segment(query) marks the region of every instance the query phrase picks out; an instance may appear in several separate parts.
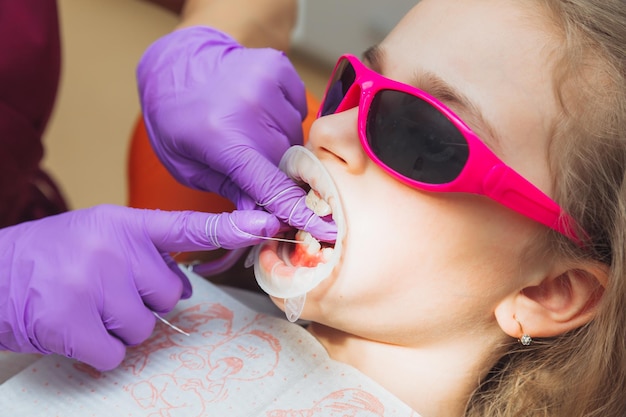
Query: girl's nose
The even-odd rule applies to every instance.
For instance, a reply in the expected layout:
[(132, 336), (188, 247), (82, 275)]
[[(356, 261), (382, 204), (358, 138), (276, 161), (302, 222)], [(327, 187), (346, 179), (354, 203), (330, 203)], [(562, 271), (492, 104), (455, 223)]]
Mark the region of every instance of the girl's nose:
[(307, 145), (316, 155), (319, 159), (329, 158), (333, 158), (345, 165), (348, 172), (355, 174), (361, 173), (365, 168), (367, 164), (368, 158), (361, 145), (358, 132), (358, 107), (330, 115), (321, 117), (312, 124)]

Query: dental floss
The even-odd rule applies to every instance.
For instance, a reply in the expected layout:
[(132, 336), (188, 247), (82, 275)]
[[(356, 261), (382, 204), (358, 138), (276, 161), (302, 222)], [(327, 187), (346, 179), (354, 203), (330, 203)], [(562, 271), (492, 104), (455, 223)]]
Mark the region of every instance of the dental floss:
[(300, 242), (295, 240), (280, 238), (272, 237), (261, 236), (250, 233), (243, 230), (236, 225), (230, 216), (228, 219), (231, 224), (232, 227), (241, 233), (249, 236), (253, 238), (268, 240), (283, 241), (281, 242), (293, 243), (297, 244), (302, 242)]
[(256, 202), (257, 205), (261, 207), (265, 207), (269, 205), (279, 198), (282, 195), (288, 192), (293, 189), (301, 189), (301, 187), (296, 185), (295, 185), (288, 187), (279, 192), (265, 202), (264, 203), (260, 202)]
[(155, 312), (152, 313), (162, 322), (174, 330), (186, 336), (190, 336), (191, 335), (178, 327), (174, 325), (161, 316)]
[(251, 237), (267, 240), (271, 240), (283, 242), (298, 244), (303, 242), (295, 240), (282, 238), (270, 237), (260, 236), (248, 233)]

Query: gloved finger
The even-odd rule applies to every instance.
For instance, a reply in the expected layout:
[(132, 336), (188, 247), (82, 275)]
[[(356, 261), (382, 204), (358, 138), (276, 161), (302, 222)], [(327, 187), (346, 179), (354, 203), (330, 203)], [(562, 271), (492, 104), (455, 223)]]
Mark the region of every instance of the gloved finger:
[(194, 187), (201, 190), (213, 190), (219, 194), (232, 202), (241, 210), (251, 210), (255, 208), (256, 203), (244, 194), (238, 185), (226, 176), (216, 171), (206, 167), (197, 170), (194, 174), (190, 176), (193, 182)]
[(278, 195), (266, 205), (266, 209), (271, 212), (274, 210), (281, 210), (284, 208), (289, 208), (289, 215), (286, 221), (291, 226), (301, 230), (307, 231), (317, 239), (326, 242), (335, 242), (337, 238), (337, 227), (333, 220), (324, 220), (317, 215), (310, 209), (306, 207), (304, 195), (299, 196), (299, 193), (292, 193), (293, 189), (286, 189), (284, 193)]
[[(282, 101), (277, 103), (272, 112), (264, 115), (262, 119), (263, 123), (257, 131), (248, 133), (253, 141), (258, 143), (257, 147), (261, 147), (260, 152), (252, 147), (251, 148), (272, 161), (277, 166), (284, 153), (290, 146), (303, 144), (304, 136), (302, 128), (302, 119), (296, 109), (288, 105), (288, 103)], [(279, 144), (284, 144), (284, 146), (279, 146)], [(269, 144), (264, 146), (261, 144)]]
[(169, 252), (186, 251), (211, 250), (219, 248), (231, 249), (249, 246), (259, 243), (262, 239), (256, 236), (273, 236), (278, 230), (280, 221), (270, 214), (259, 210), (239, 211), (218, 214), (187, 211), (177, 212), (157, 211), (147, 210), (143, 212), (145, 228), (152, 241), (160, 250)]
[(180, 297), (182, 299), (187, 299), (191, 297), (192, 293), (192, 286), (187, 276), (181, 269), (178, 264), (167, 252), (163, 252), (162, 256), (171, 271), (175, 273), (180, 279), (182, 283), (183, 287), (182, 293)]
[[(229, 60), (240, 60), (247, 63), (246, 70), (246, 79), (254, 80), (253, 93), (242, 91), (240, 95), (254, 101), (248, 103), (250, 107), (264, 110), (262, 114), (270, 118), (271, 122), (266, 124), (277, 127), (275, 134), (285, 137), (289, 144), (302, 144), (303, 135), (301, 123), (307, 115), (307, 106), (305, 85), (292, 63), (283, 52), (267, 48), (253, 49), (238, 48), (230, 52)], [(248, 88), (249, 84), (242, 84), (242, 88)]]
[[(146, 247), (146, 249), (138, 254), (135, 262), (139, 265), (134, 272), (133, 281), (138, 295), (141, 299), (142, 304), (146, 306), (149, 310), (162, 314), (171, 311), (181, 298), (184, 293), (185, 285), (189, 285), (188, 280), (177, 265), (171, 263), (169, 255), (164, 256), (165, 252), (158, 249), (154, 247)], [(151, 325), (150, 329), (143, 330), (151, 330), (154, 324), (154, 317), (146, 318), (144, 315), (145, 322), (137, 324), (144, 326)], [(119, 311), (115, 311), (116, 316), (122, 315)], [(138, 334), (143, 333), (136, 329)]]
[[(281, 85), (278, 86), (279, 90), (285, 95), (285, 100), (275, 100), (270, 111), (266, 112), (263, 119), (267, 127), (266, 136), (272, 136), (264, 138), (253, 137), (252, 139), (261, 143), (271, 143), (283, 140), (287, 146), (298, 145), (302, 145), (304, 138), (302, 123), (307, 114), (307, 107), (305, 91), (302, 81), (298, 78), (290, 81), (286, 80), (281, 80)], [(281, 151), (275, 162), (277, 164), (286, 148), (282, 149), (275, 147), (266, 146), (263, 150), (273, 149)], [(282, 83), (290, 83), (295, 84), (299, 84), (294, 87), (286, 86)], [(272, 87), (270, 84), (264, 88)]]
[(241, 160), (246, 161), (246, 172), (233, 172), (232, 177), (234, 182), (246, 193), (256, 200), (258, 205), (274, 215), (282, 221), (297, 229), (307, 231), (320, 240), (329, 241), (336, 241), (337, 228), (333, 221), (324, 221), (305, 205), (306, 192), (292, 180), (275, 165), (252, 150), (243, 150), (240, 154)]
[[(291, 198), (295, 205), (290, 211), (291, 217), (285, 219), (281, 219), (281, 225), (278, 232), (285, 232), (294, 228), (307, 231), (320, 240), (331, 242), (336, 241), (336, 226), (333, 221), (323, 220), (309, 209), (304, 203), (302, 196), (306, 196), (302, 190), (302, 193), (296, 192)], [(270, 202), (262, 206), (258, 204), (255, 199), (242, 192), (239, 186), (230, 180), (225, 179), (222, 188), (226, 196), (233, 201), (237, 201), (237, 210), (251, 210), (255, 208), (262, 208), (270, 212), (279, 205), (287, 205), (291, 204), (287, 195), (283, 195), (279, 193), (274, 202)], [(301, 188), (285, 175), (287, 183), (287, 188), (296, 187)], [(273, 212), (279, 219), (278, 214)], [(291, 221), (291, 224), (286, 222)]]
[(299, 112), (301, 121), (305, 118), (308, 112), (307, 108), (306, 91), (304, 83), (295, 68), (291, 63), (287, 56), (282, 52), (279, 52), (283, 55), (284, 59), (280, 61), (282, 65), (277, 69), (275, 69), (276, 78), (280, 81), (280, 88), (287, 101)]
[(85, 345), (75, 349), (71, 352), (64, 355), (89, 365), (100, 371), (108, 371), (114, 369), (120, 365), (124, 358), (126, 353), (126, 346), (118, 339), (108, 334), (98, 334)]
[(51, 323), (45, 320), (41, 320), (34, 330), (36, 340), (46, 341), (45, 348), (49, 351), (72, 358), (90, 365), (99, 370), (109, 370), (118, 366), (125, 356), (126, 348), (123, 342), (109, 333), (102, 322), (99, 312), (89, 303), (76, 303), (67, 314), (61, 314), (53, 317), (71, 317), (71, 319), (61, 323)]
[[(106, 303), (103, 310), (101, 319), (108, 332), (116, 337), (126, 345), (135, 345), (140, 343), (147, 339), (152, 333), (155, 323), (156, 318), (149, 308), (149, 303), (142, 298), (134, 284), (136, 282), (128, 279), (128, 288), (124, 289), (120, 288), (115, 288), (119, 292), (124, 292), (125, 302)], [(148, 266), (144, 266), (146, 273), (153, 273)], [(160, 287), (160, 292), (167, 292), (166, 288)], [(170, 294), (166, 294), (166, 298), (173, 298)], [(170, 308), (179, 300), (174, 300)], [(118, 293), (117, 296), (123, 296)]]
[(227, 249), (233, 249), (258, 244), (263, 240), (262, 237), (269, 237), (273, 236), (277, 233), (280, 226), (279, 220), (274, 216), (265, 212), (256, 210), (244, 211), (240, 210), (229, 213), (224, 213), (210, 217), (207, 223), (207, 237), (219, 247)]
[[(204, 168), (193, 176), (194, 185), (201, 190), (210, 190), (215, 189), (218, 194), (228, 199), (236, 205), (237, 210), (253, 210), (258, 209), (256, 202), (254, 199), (242, 191), (238, 184), (234, 182), (229, 178), (222, 174), (210, 169)], [(215, 187), (215, 184), (219, 184), (219, 187)]]
[(87, 364), (101, 371), (108, 371), (114, 369), (120, 365), (124, 358), (126, 353), (126, 346), (117, 338), (103, 331), (99, 331), (96, 333), (92, 333), (91, 338), (80, 345), (71, 352), (66, 352), (66, 356), (70, 357)]
[[(146, 239), (140, 239), (140, 235), (134, 234), (133, 243), (112, 252), (112, 257), (106, 259), (109, 265), (92, 268), (91, 282), (102, 283), (91, 297), (85, 297), (85, 301), (77, 301), (74, 307), (68, 307), (66, 311), (56, 317), (69, 317), (73, 325), (77, 324), (74, 316), (78, 314), (89, 319), (84, 323), (83, 332), (88, 335), (96, 324), (102, 324), (108, 333), (127, 345), (138, 344), (149, 337), (155, 325), (155, 317), (151, 310), (170, 311), (179, 300), (184, 286), (180, 278), (170, 270), (157, 249)], [(90, 266), (94, 264), (90, 256), (84, 256), (84, 262)], [(73, 265), (79, 270), (87, 270), (87, 266)], [(133, 209), (127, 209), (123, 212), (132, 212)], [(85, 283), (88, 292), (90, 287), (88, 283)]]

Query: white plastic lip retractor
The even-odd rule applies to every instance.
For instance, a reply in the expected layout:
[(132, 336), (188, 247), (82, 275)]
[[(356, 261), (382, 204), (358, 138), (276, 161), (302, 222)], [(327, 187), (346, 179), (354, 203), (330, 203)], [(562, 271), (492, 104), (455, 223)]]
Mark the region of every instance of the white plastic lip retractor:
[[(285, 153), (279, 165), (280, 169), (296, 182), (309, 184), (313, 190), (318, 193), (321, 199), (329, 205), (335, 222), (337, 226), (337, 238), (334, 248), (328, 258), (314, 267), (290, 267), (282, 259), (279, 264), (286, 268), (278, 268), (279, 262), (268, 270), (267, 265), (262, 269), (259, 260), (259, 256), (264, 245), (271, 244), (270, 242), (264, 242), (256, 246), (250, 255), (253, 260), (255, 276), (260, 287), (267, 293), (275, 297), (284, 299), (287, 318), (292, 321), (297, 320), (301, 314), (306, 298), (307, 293), (325, 279), (329, 277), (340, 260), (342, 247), (342, 242), (345, 235), (345, 224), (339, 198), (339, 193), (329, 173), (315, 155), (305, 148), (300, 146), (293, 146)], [(277, 272), (279, 269), (283, 272), (289, 269), (290, 276), (279, 276)]]

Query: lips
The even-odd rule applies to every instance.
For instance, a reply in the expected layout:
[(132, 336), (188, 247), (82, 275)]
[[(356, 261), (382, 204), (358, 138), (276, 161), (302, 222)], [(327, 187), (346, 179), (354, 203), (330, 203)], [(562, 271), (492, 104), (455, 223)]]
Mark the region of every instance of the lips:
[(338, 229), (336, 242), (332, 245), (319, 242), (308, 233), (300, 231), (289, 237), (298, 240), (298, 244), (268, 241), (256, 246), (251, 254), (254, 264), (255, 276), (260, 287), (267, 293), (277, 298), (290, 299), (303, 299), (307, 293), (332, 274), (341, 257), (343, 241), (345, 234), (345, 223), (338, 191), (329, 173), (313, 153), (301, 146), (293, 146), (285, 153), (278, 167), (297, 183), (311, 189), (305, 201), (308, 207), (321, 217), (331, 215)]

